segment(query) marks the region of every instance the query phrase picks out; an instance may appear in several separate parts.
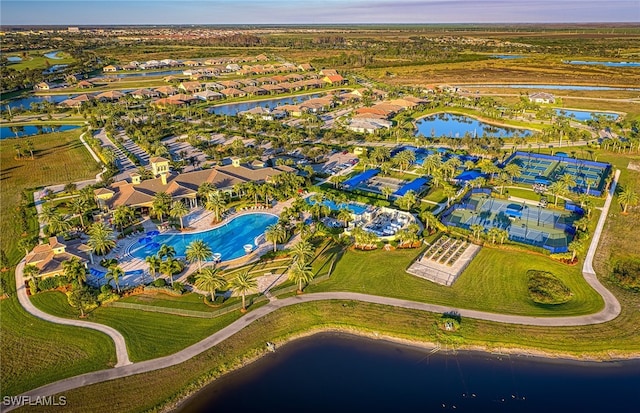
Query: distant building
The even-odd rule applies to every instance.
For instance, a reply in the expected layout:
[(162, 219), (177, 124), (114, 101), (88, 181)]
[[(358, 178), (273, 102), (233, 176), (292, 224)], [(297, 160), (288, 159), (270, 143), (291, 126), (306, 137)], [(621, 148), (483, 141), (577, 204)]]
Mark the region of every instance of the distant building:
[(79, 27), (68, 27), (68, 29), (67, 29), (69, 33), (79, 33), (80, 31)]
[(543, 92), (539, 92), (529, 95), (529, 98), (530, 102), (537, 103), (542, 103), (546, 104), (555, 103), (555, 99), (554, 95), (549, 93)]

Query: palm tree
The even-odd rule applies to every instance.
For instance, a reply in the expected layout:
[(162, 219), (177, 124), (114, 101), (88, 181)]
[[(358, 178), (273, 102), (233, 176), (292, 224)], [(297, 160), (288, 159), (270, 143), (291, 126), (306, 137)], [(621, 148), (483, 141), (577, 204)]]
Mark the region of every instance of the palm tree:
[(48, 225), (48, 230), (50, 234), (56, 235), (67, 231), (72, 227), (69, 221), (65, 219), (59, 214), (55, 214), (49, 218)]
[(167, 259), (161, 262), (160, 267), (160, 272), (171, 279), (170, 280), (172, 288), (174, 284), (173, 278), (173, 274), (179, 272), (182, 268), (180, 261), (172, 257), (168, 257)]
[(391, 187), (385, 186), (384, 185), (381, 189), (381, 192), (385, 197), (387, 201), (391, 195), (395, 192), (394, 191)]
[(24, 266), (23, 271), (23, 276), (27, 278), (31, 278), (33, 279), (39, 275), (40, 274), (40, 270), (36, 265), (32, 264), (29, 264)]
[(484, 231), (484, 227), (480, 224), (473, 224), (469, 227), (472, 232), (477, 241), (478, 239), (479, 241), (480, 234)]
[(171, 196), (165, 192), (159, 192), (154, 195), (152, 206), (152, 212), (160, 221), (162, 223), (164, 215), (168, 213), (170, 208), (171, 200)]
[(73, 257), (70, 259), (62, 262), (62, 266), (64, 270), (64, 274), (68, 279), (75, 280), (82, 286), (83, 282), (86, 282), (87, 275), (87, 271), (85, 266), (77, 257)]
[(209, 193), (209, 195), (205, 205), (205, 209), (212, 211), (214, 214), (215, 222), (220, 221), (221, 214), (226, 206), (226, 202), (223, 193), (220, 191), (214, 191)]
[(112, 237), (113, 231), (103, 223), (94, 223), (89, 229), (89, 239), (87, 244), (91, 247), (92, 251), (99, 255), (103, 255), (110, 251), (116, 244)]
[(266, 228), (265, 233), (265, 239), (270, 242), (273, 242), (274, 252), (277, 251), (277, 244), (284, 241), (286, 236), (286, 229), (282, 225), (278, 224), (272, 224)]
[(639, 200), (638, 194), (630, 188), (628, 187), (621, 191), (618, 197), (619, 201), (623, 208), (623, 214), (626, 214), (629, 206), (633, 206), (637, 204)]
[(568, 248), (572, 253), (572, 261), (575, 260), (578, 251), (582, 249), (584, 245), (583, 241), (577, 238), (575, 238), (568, 244)]
[(176, 252), (174, 247), (166, 244), (162, 244), (157, 254), (158, 256), (161, 260), (166, 257), (167, 258), (171, 258), (175, 257)]
[(232, 279), (229, 285), (234, 292), (242, 296), (242, 312), (246, 311), (245, 298), (247, 293), (256, 288), (257, 288), (257, 281), (254, 277), (250, 275), (248, 271), (244, 271), (236, 277)]
[(401, 208), (408, 211), (416, 205), (418, 201), (415, 192), (411, 190), (409, 190), (401, 197), (396, 200), (396, 204)]
[(345, 208), (341, 208), (338, 212), (337, 217), (339, 220), (343, 221), (343, 225), (347, 228), (348, 222), (353, 221), (353, 216), (350, 210)]
[(496, 240), (496, 238), (500, 236), (500, 229), (496, 227), (493, 227), (488, 230), (488, 236), (492, 239), (492, 243), (495, 244)]
[(105, 275), (105, 280), (109, 280), (113, 279), (115, 285), (118, 293), (120, 293), (119, 282), (120, 278), (124, 276), (124, 271), (120, 266), (116, 265), (111, 265), (108, 269)]
[(511, 183), (513, 182), (514, 178), (517, 178), (521, 176), (522, 172), (521, 167), (514, 163), (509, 163), (509, 164), (505, 166), (503, 170), (504, 170), (509, 177)]
[(555, 181), (548, 187), (548, 191), (553, 195), (554, 195), (554, 206), (557, 206), (558, 196), (564, 194), (566, 190), (566, 188), (565, 184), (561, 181)]
[(88, 208), (88, 203), (83, 197), (79, 196), (72, 199), (69, 206), (72, 213), (79, 216), (81, 221), (81, 225), (84, 229), (84, 222), (83, 218)]
[(186, 249), (186, 257), (189, 262), (198, 261), (198, 271), (202, 270), (202, 261), (210, 259), (213, 255), (210, 247), (202, 240), (195, 240), (189, 244)]
[(155, 255), (152, 255), (145, 257), (145, 262), (148, 264), (149, 268), (149, 272), (154, 280), (155, 282), (156, 278), (156, 275), (159, 270), (160, 265), (162, 261), (161, 260), (159, 256)]
[(113, 213), (114, 224), (120, 226), (120, 232), (123, 233), (123, 228), (125, 224), (129, 224), (133, 219), (135, 215), (135, 211), (132, 207), (125, 205), (119, 205)]
[(334, 188), (338, 188), (339, 185), (347, 179), (347, 177), (343, 175), (334, 175), (329, 178), (329, 181), (334, 184)]
[(451, 185), (447, 184), (446, 183), (443, 187), (443, 193), (447, 198), (447, 207), (450, 205), (451, 201), (455, 198), (456, 192), (456, 188)]
[(294, 262), (308, 263), (312, 258), (314, 253), (314, 249), (312, 245), (307, 241), (303, 240), (296, 244), (291, 250)]
[(174, 201), (171, 205), (170, 212), (170, 216), (173, 218), (179, 218), (180, 222), (181, 229), (184, 229), (183, 222), (183, 217), (189, 213), (189, 210), (185, 204), (181, 201)]
[(260, 192), (260, 186), (256, 183), (252, 181), (250, 181), (245, 184), (245, 193), (249, 196), (253, 196), (254, 198), (254, 203), (257, 208), (258, 200), (258, 195)]
[(211, 300), (213, 303), (215, 300), (215, 294), (216, 290), (223, 288), (227, 285), (226, 279), (218, 274), (217, 273), (217, 269), (210, 267), (207, 267), (200, 269), (196, 277), (195, 286), (196, 288), (210, 292)]
[[(208, 198), (209, 194), (215, 191), (216, 187), (212, 184), (209, 182), (203, 182), (198, 188), (198, 189), (197, 193), (200, 198), (206, 201)], [(239, 188), (236, 188), (236, 185), (240, 186), (243, 184), (237, 184), (235, 185), (234, 186), (234, 190), (239, 191)]]
[(313, 279), (314, 275), (311, 265), (307, 264), (303, 261), (294, 261), (293, 265), (290, 268), (288, 274), (288, 279), (298, 285), (297, 293), (302, 293), (303, 288), (303, 284), (307, 284)]

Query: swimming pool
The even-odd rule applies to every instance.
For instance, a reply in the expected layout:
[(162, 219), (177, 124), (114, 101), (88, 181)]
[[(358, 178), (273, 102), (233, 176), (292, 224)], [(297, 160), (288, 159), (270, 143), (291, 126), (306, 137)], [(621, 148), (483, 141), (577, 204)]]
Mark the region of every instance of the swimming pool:
[(212, 252), (221, 254), (221, 260), (225, 261), (234, 259), (245, 255), (244, 245), (248, 244), (255, 245), (255, 240), (259, 235), (263, 234), (268, 226), (276, 223), (279, 219), (275, 215), (263, 213), (253, 213), (236, 217), (220, 226), (209, 230), (195, 233), (183, 233), (161, 234), (153, 236), (150, 242), (143, 245), (137, 243), (130, 247), (128, 253), (137, 258), (143, 259), (148, 256), (156, 254), (162, 245), (166, 244), (175, 248), (177, 257), (184, 257), (186, 248), (190, 243), (196, 240), (202, 240), (211, 247)]

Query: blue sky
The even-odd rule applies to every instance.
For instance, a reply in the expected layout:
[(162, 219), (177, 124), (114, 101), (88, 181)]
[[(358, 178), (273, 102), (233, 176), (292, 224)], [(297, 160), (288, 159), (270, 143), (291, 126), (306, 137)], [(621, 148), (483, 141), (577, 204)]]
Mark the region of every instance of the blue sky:
[(183, 24), (291, 24), (406, 23), (476, 23), (601, 22), (640, 22), (640, 0), (302, 0), (202, 0), (198, 1), (182, 0), (64, 0), (0, 0), (0, 24), (5, 25), (45, 25)]

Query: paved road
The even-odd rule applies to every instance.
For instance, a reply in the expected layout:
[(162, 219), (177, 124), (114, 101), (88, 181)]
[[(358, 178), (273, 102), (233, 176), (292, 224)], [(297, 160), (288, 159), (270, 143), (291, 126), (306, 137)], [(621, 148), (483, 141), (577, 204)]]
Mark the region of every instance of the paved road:
[(23, 259), (16, 267), (16, 279), (17, 295), (20, 303), (25, 310), (35, 317), (54, 323), (94, 329), (103, 332), (112, 338), (115, 344), (117, 360), (116, 368), (132, 364), (129, 359), (125, 341), (121, 333), (111, 327), (101, 324), (79, 320), (62, 318), (51, 315), (40, 310), (32, 304), (27, 294), (26, 288), (22, 274), (25, 263)]
[[(610, 189), (583, 267), (583, 273), (586, 280), (604, 299), (605, 305), (603, 310), (595, 314), (570, 317), (536, 317), (500, 314), (418, 302), (394, 298), (347, 292), (332, 292), (308, 294), (275, 300), (251, 312), (221, 330), (181, 351), (168, 356), (132, 364), (128, 361), (124, 340), (118, 332), (106, 326), (85, 322), (54, 317), (40, 311), (33, 306), (27, 296), (22, 278), (22, 263), (16, 268), (16, 284), (22, 286), (17, 289), (20, 302), (31, 314), (49, 321), (94, 328), (110, 335), (115, 341), (118, 354), (118, 364), (116, 368), (92, 372), (61, 380), (21, 394), (25, 396), (48, 396), (88, 385), (156, 370), (176, 365), (188, 360), (222, 342), (257, 320), (281, 308), (306, 302), (329, 300), (352, 300), (409, 309), (439, 313), (455, 311), (463, 317), (520, 325), (546, 326), (551, 327), (591, 325), (611, 321), (619, 315), (621, 307), (617, 300), (598, 280), (593, 270), (592, 261), (606, 220), (620, 172), (616, 171), (614, 180)], [(3, 411), (10, 411), (14, 407), (9, 407)]]

